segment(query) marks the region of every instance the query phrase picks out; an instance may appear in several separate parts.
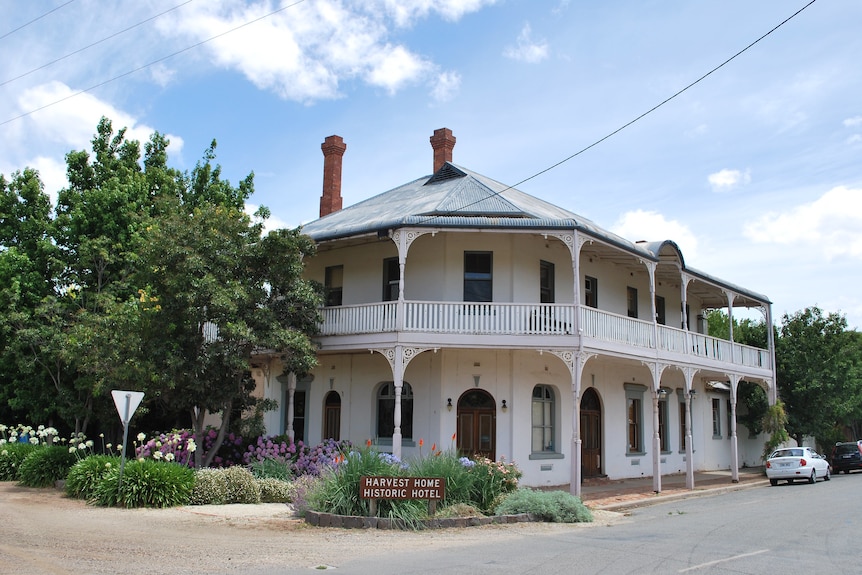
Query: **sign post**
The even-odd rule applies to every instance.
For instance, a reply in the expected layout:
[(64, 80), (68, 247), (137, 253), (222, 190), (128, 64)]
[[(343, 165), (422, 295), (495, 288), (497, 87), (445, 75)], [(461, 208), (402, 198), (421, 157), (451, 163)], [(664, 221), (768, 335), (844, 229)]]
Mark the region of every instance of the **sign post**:
[(137, 408), (140, 404), (144, 396), (143, 392), (132, 391), (112, 390), (111, 393), (123, 426), (123, 439), (121, 453), (121, 462), (118, 485), (118, 495), (121, 488), (125, 462), (125, 456), (128, 434), (128, 425), (131, 418)]

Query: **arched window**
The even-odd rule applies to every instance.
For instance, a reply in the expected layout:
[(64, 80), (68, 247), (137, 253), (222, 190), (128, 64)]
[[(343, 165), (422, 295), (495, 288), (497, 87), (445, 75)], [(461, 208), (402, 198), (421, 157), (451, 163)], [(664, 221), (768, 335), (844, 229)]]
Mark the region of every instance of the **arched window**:
[(554, 422), (555, 402), (553, 389), (547, 385), (540, 384), (534, 387), (532, 395), (532, 428), (531, 449), (532, 453), (555, 452), (555, 426)]
[[(377, 439), (385, 438), (391, 439), (394, 432), (395, 392), (394, 382), (385, 382), (380, 385), (377, 397)], [(402, 386), (401, 397), (401, 431), (403, 439), (413, 439), (413, 396), (412, 387), (405, 381)]]

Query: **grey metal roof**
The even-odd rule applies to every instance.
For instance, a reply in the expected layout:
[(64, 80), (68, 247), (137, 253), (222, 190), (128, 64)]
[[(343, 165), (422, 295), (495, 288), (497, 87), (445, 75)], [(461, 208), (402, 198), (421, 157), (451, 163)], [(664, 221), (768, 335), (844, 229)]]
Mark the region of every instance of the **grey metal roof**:
[(680, 263), (685, 270), (703, 279), (763, 302), (769, 301), (766, 297), (686, 267), (678, 246), (670, 240), (635, 243), (602, 228), (586, 218), (463, 167), (448, 162), (434, 174), (427, 175), (310, 222), (302, 227), (302, 232), (318, 242), (361, 236), (404, 227), (458, 228), (531, 229), (538, 231), (579, 230), (616, 247), (653, 261), (660, 261), (659, 252), (663, 246), (671, 245), (679, 255)]

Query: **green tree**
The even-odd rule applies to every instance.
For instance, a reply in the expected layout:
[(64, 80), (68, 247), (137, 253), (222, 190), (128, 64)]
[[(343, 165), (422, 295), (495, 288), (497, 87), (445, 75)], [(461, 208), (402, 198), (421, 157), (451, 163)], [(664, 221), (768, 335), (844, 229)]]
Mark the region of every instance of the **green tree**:
[(776, 347), (777, 374), (779, 393), (786, 407), (788, 432), (800, 445), (805, 436), (812, 436), (825, 443), (834, 441), (836, 427), (848, 424), (859, 411), (859, 405), (862, 400), (862, 383), (859, 378), (860, 353), (858, 333), (846, 331), (846, 319), (838, 313), (825, 314), (817, 307), (810, 307), (791, 315), (784, 314)]
[(220, 445), (235, 410), (253, 406), (250, 362), (254, 354), (262, 350), (281, 354), (288, 369), (304, 374), (316, 363), (311, 337), (318, 321), (319, 289), (302, 278), (302, 258), (314, 252), (314, 243), (296, 230), (281, 230), (262, 237), (263, 219), (269, 213), (261, 210), (254, 219), (240, 209), (253, 189), (251, 175), (236, 189), (219, 178), (220, 169), (211, 167), (215, 143), (185, 182), (192, 186), (175, 199), (165, 200), (170, 203), (147, 231), (140, 285), (147, 286), (141, 297), (148, 302), (148, 334), (143, 349), (154, 362), (158, 378), (150, 384), (151, 395), (189, 413), (197, 440), (196, 465), (207, 466), (216, 452), (202, 453), (205, 412), (222, 414), (216, 445)]

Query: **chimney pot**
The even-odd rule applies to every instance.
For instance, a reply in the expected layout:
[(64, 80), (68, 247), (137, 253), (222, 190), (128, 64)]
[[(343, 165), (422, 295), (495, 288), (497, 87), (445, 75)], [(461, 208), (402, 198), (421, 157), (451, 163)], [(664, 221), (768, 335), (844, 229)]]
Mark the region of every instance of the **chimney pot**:
[(436, 129), (430, 140), (434, 153), (434, 170), (435, 174), (446, 162), (452, 162), (452, 152), (456, 142), (456, 138), (453, 135), (451, 130), (447, 128)]
[(342, 181), (342, 157), (347, 147), (341, 136), (333, 135), (326, 138), (321, 147), (324, 157), (323, 191), (320, 200), (320, 217), (324, 216), (342, 209), (342, 198), (341, 193)]

